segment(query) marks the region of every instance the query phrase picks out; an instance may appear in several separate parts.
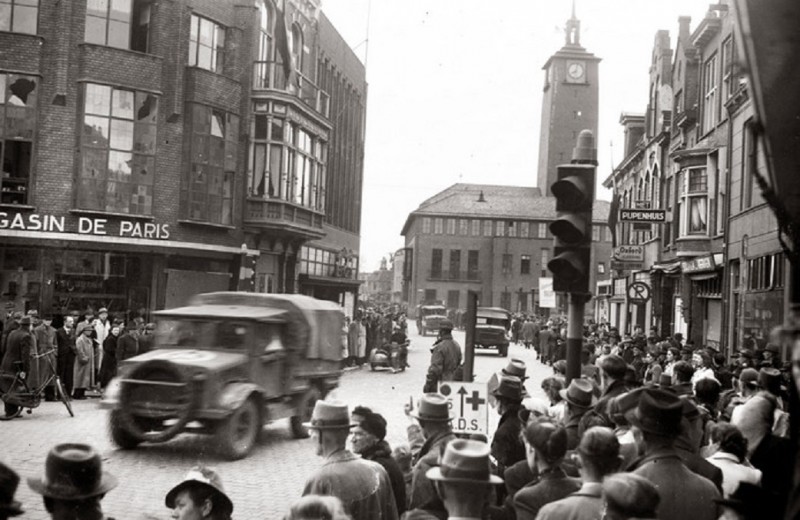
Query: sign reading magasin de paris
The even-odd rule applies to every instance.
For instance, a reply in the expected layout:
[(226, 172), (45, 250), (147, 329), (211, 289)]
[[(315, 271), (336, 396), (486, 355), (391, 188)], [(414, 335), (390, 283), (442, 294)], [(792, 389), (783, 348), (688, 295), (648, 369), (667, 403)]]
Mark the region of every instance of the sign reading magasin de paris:
[(151, 222), (144, 222), (127, 218), (113, 218), (81, 216), (59, 216), (36, 213), (22, 213), (10, 214), (4, 211), (0, 211), (0, 230), (15, 230), (31, 232), (72, 233), (87, 235), (116, 236), (123, 237), (166, 240), (170, 238), (169, 224), (163, 224)]

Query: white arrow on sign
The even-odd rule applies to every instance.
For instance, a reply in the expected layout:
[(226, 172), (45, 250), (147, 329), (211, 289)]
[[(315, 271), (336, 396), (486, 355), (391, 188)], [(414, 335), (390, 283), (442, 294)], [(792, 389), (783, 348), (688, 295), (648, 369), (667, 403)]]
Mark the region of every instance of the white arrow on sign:
[(489, 410), (488, 399), (488, 385), (484, 383), (444, 382), (440, 384), (439, 390), (448, 400), (450, 409), (454, 416), (453, 421), (453, 431), (461, 433), (475, 434), (476, 433), (489, 434), (488, 425)]

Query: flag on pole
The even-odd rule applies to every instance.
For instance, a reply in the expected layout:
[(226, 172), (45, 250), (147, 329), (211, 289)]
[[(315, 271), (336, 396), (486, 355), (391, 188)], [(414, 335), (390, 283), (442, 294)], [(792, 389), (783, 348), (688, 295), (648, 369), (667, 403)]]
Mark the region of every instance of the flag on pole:
[(275, 35), (277, 50), (281, 58), (285, 76), (288, 85), (294, 84), (294, 77), (295, 66), (294, 61), (289, 44), (289, 32), (287, 27), (286, 8), (284, 1), (282, 9), (278, 9), (278, 14), (276, 26)]

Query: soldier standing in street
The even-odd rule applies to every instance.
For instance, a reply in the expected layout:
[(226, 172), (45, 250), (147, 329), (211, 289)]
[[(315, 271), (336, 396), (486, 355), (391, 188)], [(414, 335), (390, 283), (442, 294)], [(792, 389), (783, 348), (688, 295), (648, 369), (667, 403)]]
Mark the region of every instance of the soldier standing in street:
[[(26, 374), (30, 372), (34, 350), (34, 338), (31, 332), (32, 328), (32, 322), (30, 316), (23, 316), (19, 321), (19, 327), (13, 330), (9, 335), (7, 339), (6, 349), (0, 367), (0, 372), (9, 374), (13, 374), (22, 369)], [(13, 404), (4, 403), (5, 411), (6, 415), (13, 415), (17, 412), (19, 407)], [(3, 388), (4, 391), (8, 389)]]
[(462, 353), (460, 345), (452, 338), (453, 323), (449, 320), (443, 320), (440, 325), (439, 338), (431, 350), (432, 355), (430, 365), (427, 373), (425, 385), (423, 389), (424, 392), (436, 392), (438, 389), (438, 383), (446, 381), (455, 381), (456, 371), (461, 364), (462, 358)]
[(384, 468), (378, 463), (362, 459), (345, 448), (352, 425), (347, 404), (333, 401), (317, 401), (312, 416), (311, 422), (305, 425), (311, 430), (317, 442), (317, 455), (325, 459), (324, 465), (308, 479), (302, 495), (329, 495), (338, 497), (354, 520), (397, 520), (398, 514), (390, 480)]

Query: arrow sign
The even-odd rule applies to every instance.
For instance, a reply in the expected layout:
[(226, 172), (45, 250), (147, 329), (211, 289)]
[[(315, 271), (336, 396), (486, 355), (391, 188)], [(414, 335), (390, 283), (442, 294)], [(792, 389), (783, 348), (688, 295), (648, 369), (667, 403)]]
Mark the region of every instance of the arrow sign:
[(459, 433), (472, 434), (481, 433), (489, 436), (489, 420), (488, 385), (484, 383), (445, 382), (440, 384), (439, 391), (449, 400), (449, 407), (454, 416), (452, 421), (453, 431)]

